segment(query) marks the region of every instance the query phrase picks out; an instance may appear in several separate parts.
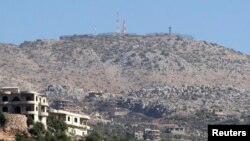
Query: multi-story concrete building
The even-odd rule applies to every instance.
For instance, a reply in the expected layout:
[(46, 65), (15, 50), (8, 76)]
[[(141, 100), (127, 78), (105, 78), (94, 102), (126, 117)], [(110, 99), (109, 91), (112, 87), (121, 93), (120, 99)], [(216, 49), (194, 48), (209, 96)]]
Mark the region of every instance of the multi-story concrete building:
[(54, 100), (52, 104), (51, 105), (51, 106), (53, 109), (62, 110), (74, 113), (79, 113), (81, 109), (79, 109), (81, 108), (77, 106), (73, 101), (69, 100), (62, 99), (60, 100)]
[(58, 119), (64, 121), (68, 126), (68, 132), (73, 135), (80, 136), (85, 136), (87, 135), (87, 131), (91, 128), (87, 125), (87, 121), (91, 118), (89, 116), (82, 114), (78, 114), (62, 110), (50, 109), (50, 114), (54, 116)]
[(47, 127), (46, 121), (47, 119), (48, 113), (47, 108), (48, 110), (48, 102), (46, 96), (33, 91), (19, 91), (19, 89), (15, 87), (4, 87), (0, 89), (0, 112), (14, 113), (19, 114), (23, 114), (30, 117), (35, 121), (33, 122), (42, 122), (44, 125), (46, 129)]
[(142, 131), (139, 131), (134, 133), (134, 138), (137, 140), (144, 140), (144, 136), (143, 138), (144, 134)]
[(144, 132), (144, 139), (147, 141), (160, 141), (161, 140), (160, 135), (161, 134), (160, 130), (154, 130), (146, 128)]

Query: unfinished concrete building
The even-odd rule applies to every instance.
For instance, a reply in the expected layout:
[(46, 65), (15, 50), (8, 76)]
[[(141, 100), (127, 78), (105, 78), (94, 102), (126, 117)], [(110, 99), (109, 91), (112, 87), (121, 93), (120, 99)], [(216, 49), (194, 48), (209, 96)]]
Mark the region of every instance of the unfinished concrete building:
[(44, 125), (46, 129), (47, 127), (47, 123), (46, 123), (48, 115), (48, 102), (46, 96), (38, 93), (34, 91), (20, 91), (19, 88), (15, 87), (4, 87), (0, 89), (0, 112), (12, 113), (17, 114), (23, 114), (27, 116), (27, 117), (31, 117), (34, 121), (35, 122), (42, 122)]

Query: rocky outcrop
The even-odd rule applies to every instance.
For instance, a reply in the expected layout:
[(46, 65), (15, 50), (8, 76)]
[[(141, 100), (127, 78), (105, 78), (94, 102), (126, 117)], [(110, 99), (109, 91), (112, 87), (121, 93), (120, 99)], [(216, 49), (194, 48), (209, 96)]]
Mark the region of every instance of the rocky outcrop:
[(28, 128), (27, 125), (27, 117), (25, 115), (15, 114), (4, 113), (5, 117), (6, 117), (7, 121), (3, 128), (3, 131), (13, 135), (15, 135), (19, 133), (26, 133)]
[(242, 113), (246, 113), (250, 112), (249, 105), (247, 104), (250, 99), (250, 95), (248, 91), (240, 90), (230, 87), (207, 86), (201, 85), (202, 86), (195, 85), (197, 86), (192, 86), (170, 87), (168, 86), (145, 88), (135, 91), (130, 91), (125, 94), (118, 99), (118, 105), (122, 107), (127, 108), (136, 112), (144, 113), (149, 116), (156, 117), (156, 118), (170, 115), (172, 111), (176, 113), (180, 112), (184, 112), (188, 114), (193, 114), (193, 111), (204, 109), (210, 110), (212, 112), (220, 111), (227, 115), (241, 115)]

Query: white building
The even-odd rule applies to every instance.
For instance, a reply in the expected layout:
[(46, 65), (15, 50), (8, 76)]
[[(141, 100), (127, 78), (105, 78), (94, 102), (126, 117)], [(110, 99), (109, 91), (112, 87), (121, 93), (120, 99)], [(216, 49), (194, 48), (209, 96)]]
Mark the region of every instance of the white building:
[(33, 91), (19, 91), (19, 89), (15, 87), (4, 87), (0, 89), (0, 112), (14, 113), (19, 114), (23, 114), (30, 117), (35, 121), (33, 122), (42, 122), (44, 125), (46, 129), (47, 127), (47, 122), (46, 124), (48, 113), (47, 111), (48, 107), (48, 103), (47, 98), (43, 95)]
[(60, 110), (50, 109), (50, 114), (56, 117), (57, 119), (62, 120), (68, 125), (68, 133), (73, 134), (71, 135), (81, 136), (85, 136), (87, 135), (87, 131), (91, 128), (87, 125), (87, 121), (91, 118), (89, 116), (82, 114), (78, 114), (62, 110)]
[(161, 140), (160, 136), (161, 134), (160, 130), (155, 130), (146, 128), (144, 132), (144, 139), (147, 141), (160, 141)]

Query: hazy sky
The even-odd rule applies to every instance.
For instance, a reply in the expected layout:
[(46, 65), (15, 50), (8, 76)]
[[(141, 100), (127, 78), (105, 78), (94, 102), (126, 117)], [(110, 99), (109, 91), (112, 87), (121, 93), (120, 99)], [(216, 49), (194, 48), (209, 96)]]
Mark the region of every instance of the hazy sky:
[(57, 39), (62, 35), (83, 34), (94, 33), (94, 27), (97, 27), (97, 33), (110, 32), (115, 32), (116, 28), (116, 12), (119, 11), (121, 21), (125, 18), (127, 22), (127, 32), (141, 34), (157, 32), (168, 32), (168, 27), (171, 26), (174, 33), (186, 34), (190, 35), (199, 40), (205, 40), (218, 43), (219, 44), (245, 53), (250, 54), (250, 0), (163, 0), (39, 0), (0, 0), (0, 42), (18, 44), (26, 40), (45, 39)]

